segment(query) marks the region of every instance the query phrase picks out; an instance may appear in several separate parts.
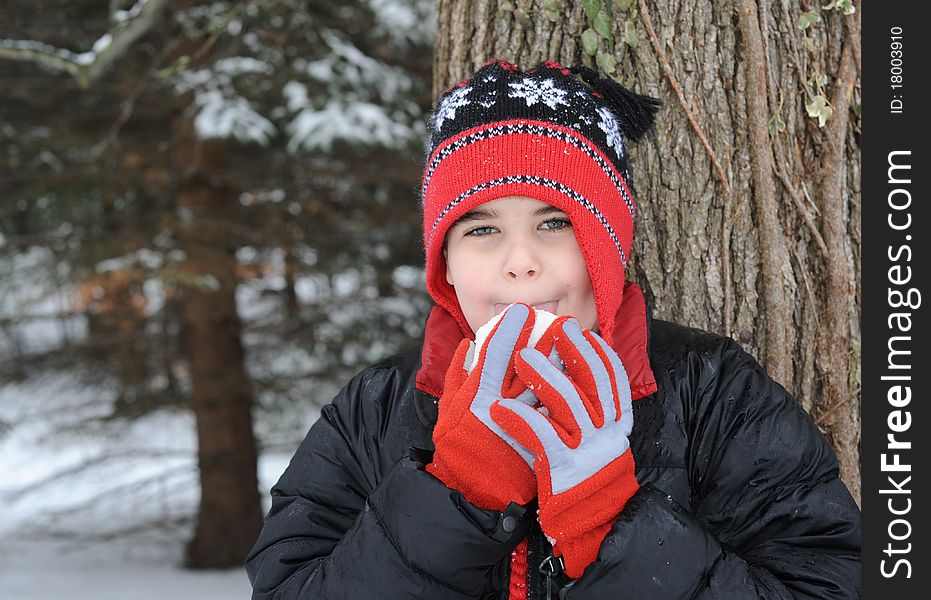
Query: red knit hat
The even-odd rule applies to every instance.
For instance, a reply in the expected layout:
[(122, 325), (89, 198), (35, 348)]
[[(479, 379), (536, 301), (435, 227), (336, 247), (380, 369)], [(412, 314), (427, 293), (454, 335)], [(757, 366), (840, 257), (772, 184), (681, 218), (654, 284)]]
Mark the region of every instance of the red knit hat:
[[(565, 212), (569, 217), (592, 283), (602, 337), (612, 340), (615, 316), (620, 305), (635, 219), (634, 194), (625, 147), (625, 137), (636, 140), (651, 126), (659, 101), (636, 94), (584, 67), (567, 69), (549, 60), (525, 72), (504, 60), (489, 61), (471, 77), (442, 93), (430, 122), (430, 141), (422, 187), (427, 288), (436, 303), (453, 315), (466, 337), (474, 335), (459, 305), (454, 288), (446, 281), (446, 263), (442, 251), (447, 230), (463, 215), (483, 203), (507, 196), (523, 196), (546, 202)], [(586, 82), (579, 81), (573, 73), (579, 73)]]

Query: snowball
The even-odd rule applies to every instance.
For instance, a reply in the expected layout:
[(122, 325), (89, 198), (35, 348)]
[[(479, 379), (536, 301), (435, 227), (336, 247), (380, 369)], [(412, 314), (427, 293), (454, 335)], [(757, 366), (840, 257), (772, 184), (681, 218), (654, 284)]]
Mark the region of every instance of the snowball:
[[(494, 328), (504, 315), (506, 309), (476, 330), (476, 337), (472, 347), (466, 358), (464, 367), (467, 372), (471, 372), (477, 362), (483, 347)], [(535, 309), (535, 321), (526, 347), (535, 348), (545, 332), (558, 316), (542, 309)], [(554, 356), (549, 359), (561, 367), (560, 361)]]

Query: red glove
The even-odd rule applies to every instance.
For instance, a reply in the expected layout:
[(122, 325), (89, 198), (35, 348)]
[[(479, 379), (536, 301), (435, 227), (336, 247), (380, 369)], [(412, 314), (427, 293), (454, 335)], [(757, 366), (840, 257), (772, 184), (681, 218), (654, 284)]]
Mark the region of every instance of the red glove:
[(537, 487), (531, 467), (533, 456), (507, 434), (490, 417), (490, 408), (494, 402), (503, 398), (514, 399), (527, 389), (517, 376), (514, 368), (515, 348), (526, 347), (534, 322), (534, 311), (526, 304), (516, 304), (506, 309), (481, 349), (477, 363), (469, 374), (464, 367), (475, 350), (473, 342), (465, 339), (458, 347), (446, 376), (443, 395), (439, 403), (438, 420), (433, 432), (435, 451), (433, 459), (427, 470), (449, 487), (460, 491), (470, 502), (483, 509), (504, 510), (511, 501), (524, 505), (536, 497)]
[(577, 320), (570, 317), (560, 317), (549, 327), (538, 349), (550, 342), (567, 370), (564, 374), (538, 350), (526, 348), (519, 351), (515, 366), (519, 376), (538, 398), (544, 408), (535, 409), (524, 403), (506, 399), (496, 402), (491, 410), (492, 418), (517, 441), (532, 451), (535, 457), (534, 468), (538, 484), (539, 518), (544, 533), (555, 540), (554, 554), (563, 558), (566, 575), (577, 579), (597, 555), (598, 549), (625, 504), (639, 486), (634, 474), (634, 462), (628, 439), (633, 424), (631, 392), (626, 372), (618, 356), (600, 337), (588, 330), (583, 332)]

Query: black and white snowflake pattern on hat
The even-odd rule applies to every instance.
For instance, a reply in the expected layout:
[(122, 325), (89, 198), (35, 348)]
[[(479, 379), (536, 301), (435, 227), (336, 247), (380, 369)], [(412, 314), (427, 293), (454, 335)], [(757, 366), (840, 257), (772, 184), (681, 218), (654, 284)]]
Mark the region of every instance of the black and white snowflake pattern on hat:
[(556, 109), (558, 105), (568, 106), (569, 102), (565, 99), (568, 94), (567, 90), (557, 86), (555, 80), (551, 78), (537, 80), (531, 77), (525, 77), (521, 81), (509, 83), (510, 91), (509, 98), (523, 98), (529, 108), (538, 102), (542, 102), (551, 109)]
[(612, 111), (605, 107), (597, 107), (597, 112), (601, 118), (598, 122), (598, 126), (605, 133), (607, 145), (614, 149), (616, 156), (620, 159), (624, 159), (625, 153), (623, 137), (617, 120)]
[[(477, 125), (510, 119), (525, 119), (548, 122), (574, 129), (603, 149), (616, 164), (618, 171), (627, 175), (630, 171), (627, 161), (626, 140), (639, 138), (650, 125), (659, 103), (655, 99), (633, 93), (611, 80), (601, 78), (592, 70), (581, 67), (568, 69), (552, 61), (547, 61), (525, 72), (504, 60), (491, 60), (470, 78), (447, 90), (440, 98), (433, 116), (427, 151), (428, 158), (441, 142)], [(577, 79), (576, 73), (583, 77), (584, 81)]]
[(470, 103), (468, 96), (472, 89), (471, 87), (462, 87), (453, 90), (443, 98), (434, 114), (434, 131), (441, 131), (443, 124), (447, 119), (452, 120), (456, 119), (456, 112), (459, 108), (468, 106)]

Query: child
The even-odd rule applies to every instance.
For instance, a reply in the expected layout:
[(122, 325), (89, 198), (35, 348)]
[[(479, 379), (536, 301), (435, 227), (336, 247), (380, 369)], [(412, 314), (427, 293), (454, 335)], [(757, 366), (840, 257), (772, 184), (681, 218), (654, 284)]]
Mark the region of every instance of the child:
[(505, 61), (492, 61), (441, 97), (434, 115), (423, 192), (427, 287), (436, 304), (426, 323), (423, 345), (363, 371), (325, 408), (272, 492), (273, 505), (246, 565), (256, 598), (589, 599), (859, 597), (859, 511), (839, 476), (833, 452), (802, 407), (731, 339), (651, 318), (638, 286), (623, 280), (634, 228), (634, 198), (624, 143), (650, 126), (657, 104), (583, 68), (570, 71), (550, 61), (526, 72)]

